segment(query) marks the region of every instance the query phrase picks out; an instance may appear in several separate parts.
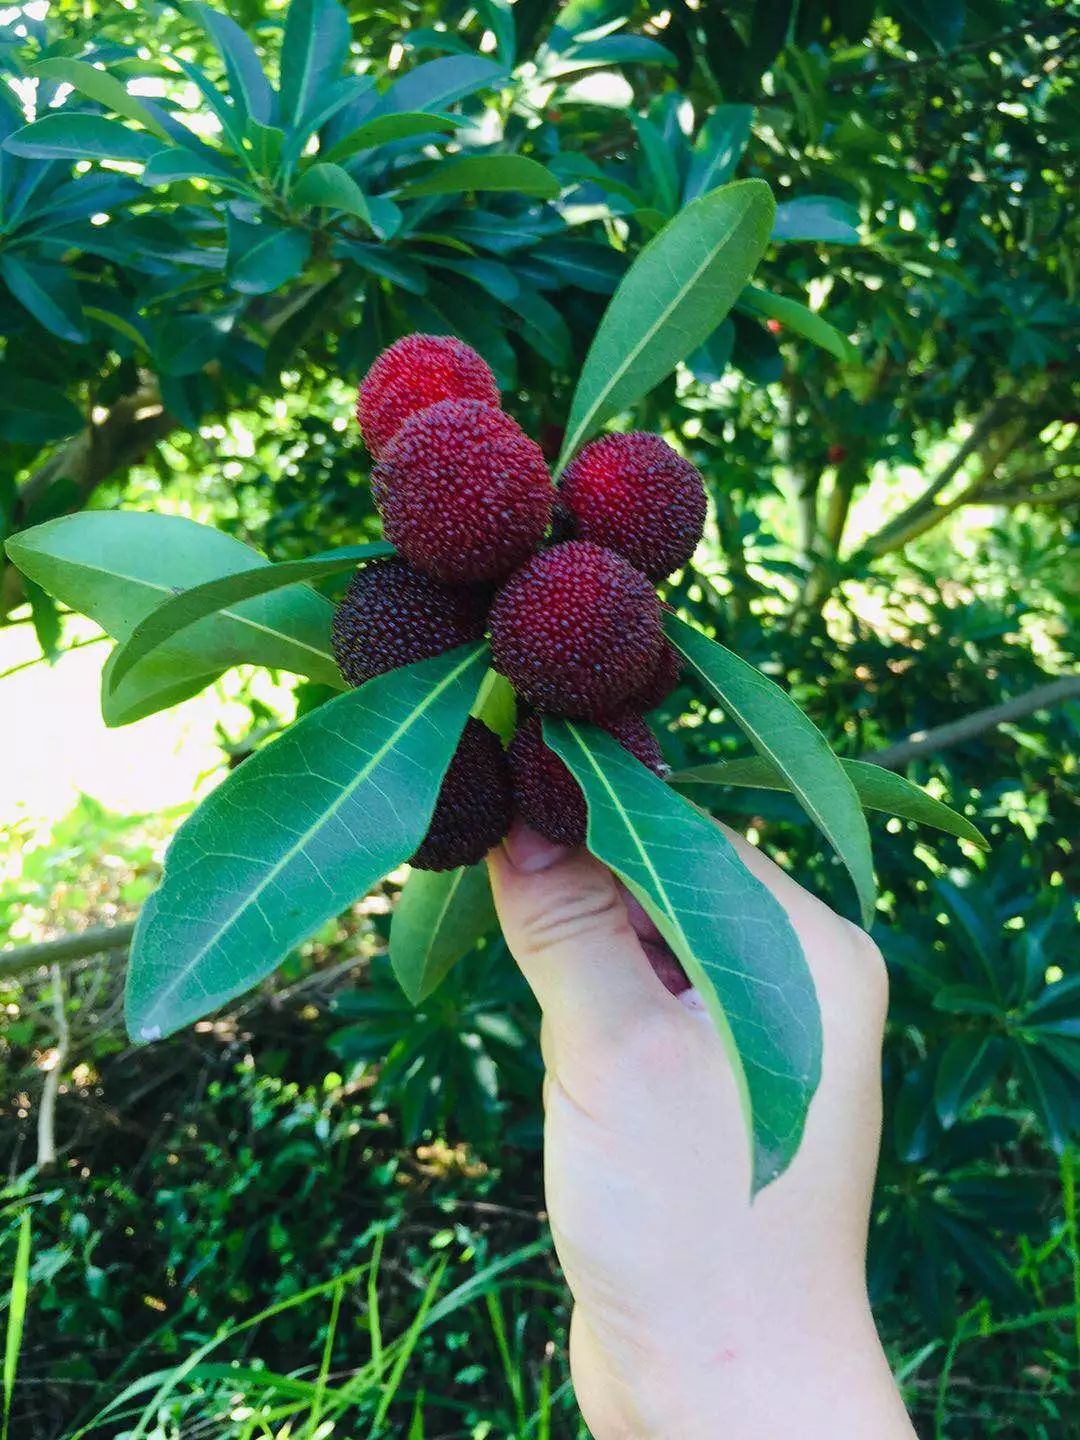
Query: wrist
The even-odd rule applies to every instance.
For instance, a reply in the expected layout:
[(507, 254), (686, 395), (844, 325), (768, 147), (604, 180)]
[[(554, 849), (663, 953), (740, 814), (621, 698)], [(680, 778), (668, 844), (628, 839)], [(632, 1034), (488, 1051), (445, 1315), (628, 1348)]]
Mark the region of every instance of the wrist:
[(650, 1336), (632, 1365), (626, 1367), (617, 1410), (621, 1421), (595, 1431), (596, 1440), (740, 1440), (770, 1440), (781, 1434), (799, 1435), (800, 1440), (831, 1440), (840, 1435), (874, 1434), (877, 1440), (910, 1440), (912, 1433), (865, 1301), (845, 1308), (827, 1305), (812, 1315), (803, 1309), (800, 1322), (769, 1326), (768, 1333), (740, 1324), (713, 1327), (708, 1344), (682, 1334), (673, 1342)]

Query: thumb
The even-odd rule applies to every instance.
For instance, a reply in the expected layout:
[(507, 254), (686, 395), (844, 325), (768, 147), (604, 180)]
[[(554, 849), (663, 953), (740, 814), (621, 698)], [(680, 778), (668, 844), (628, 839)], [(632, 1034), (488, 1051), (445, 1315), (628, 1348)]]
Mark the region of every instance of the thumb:
[(585, 851), (556, 846), (522, 825), (516, 825), (503, 845), (488, 856), (494, 898), (505, 939), (541, 1007), (557, 1054), (563, 1057), (570, 1051), (582, 1054), (608, 1049), (641, 1019), (666, 1005), (678, 1004), (655, 975), (629, 918), (621, 890), (609, 870)]

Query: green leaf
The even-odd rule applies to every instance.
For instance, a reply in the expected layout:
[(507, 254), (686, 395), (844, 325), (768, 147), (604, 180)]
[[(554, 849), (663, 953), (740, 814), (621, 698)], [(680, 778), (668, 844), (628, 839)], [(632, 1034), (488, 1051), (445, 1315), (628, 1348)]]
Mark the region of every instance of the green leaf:
[(336, 0), (292, 0), (288, 11), (281, 51), (281, 73), (280, 96), (283, 120), (296, 122), (317, 99), (320, 89), (339, 75), (349, 50), (350, 30), (348, 17)]
[(954, 1124), (965, 1107), (983, 1091), (1000, 1068), (1004, 1055), (1004, 1048), (1000, 1039), (987, 1032), (968, 1031), (956, 1036), (944, 1050), (937, 1069), (934, 1091), (934, 1104), (941, 1125), (947, 1129)]
[(560, 182), (545, 166), (527, 157), (509, 154), (468, 156), (442, 161), (426, 176), (403, 186), (399, 193), (404, 198), (474, 191), (509, 191), (546, 199), (556, 198), (561, 192)]
[(232, 170), (226, 161), (207, 147), (198, 152), (182, 147), (176, 146), (161, 150), (150, 157), (140, 177), (141, 183), (147, 186), (165, 185), (195, 178), (208, 180), (222, 187), (251, 197), (258, 193), (253, 186)]
[(683, 204), (688, 203), (730, 180), (750, 138), (753, 109), (750, 105), (718, 105), (706, 120), (694, 144), (683, 195)]
[(230, 93), (238, 111), (246, 119), (253, 119), (265, 125), (272, 120), (274, 112), (274, 95), (252, 42), (242, 28), (228, 16), (206, 4), (200, 3), (190, 7), (213, 41), (223, 60)]
[(383, 97), (382, 104), (384, 110), (402, 113), (412, 111), (438, 111), (482, 89), (495, 89), (507, 80), (507, 71), (503, 65), (478, 55), (466, 56), (453, 55), (435, 60), (416, 67), (393, 84)]
[(463, 121), (458, 117), (420, 112), (405, 112), (379, 115), (363, 123), (328, 149), (322, 158), (327, 162), (338, 163), (361, 151), (391, 142), (443, 133), (450, 134), (457, 130)]
[(274, 173), (282, 153), (286, 138), (284, 131), (277, 127), (266, 125), (254, 119), (249, 119), (245, 127), (244, 138), (251, 162), (260, 176), (270, 178)]
[(391, 924), (389, 954), (393, 970), (410, 1003), (418, 1006), (436, 989), (456, 963), (474, 948), (477, 942), (496, 928), (497, 920), (485, 863), (446, 872), (412, 871), (397, 904)]
[(536, 257), (554, 268), (568, 285), (572, 285), (591, 293), (611, 295), (626, 269), (626, 258), (608, 246), (584, 240), (563, 239), (550, 242), (536, 251)]
[(454, 751), (486, 664), (486, 645), (474, 644), (410, 667), (392, 671), (307, 713), (276, 741), (252, 755), (215, 790), (178, 832), (167, 855), (161, 886), (144, 905), (132, 947), (126, 995), (126, 1022), (133, 1039), (148, 1041), (173, 1032), (250, 988), (323, 922), (336, 915), (415, 851), (426, 831), (442, 779)]
[[(984, 850), (990, 848), (978, 830), (964, 817), (905, 778), (872, 763), (852, 760), (840, 760), (840, 764), (852, 783), (863, 807), (929, 826), (966, 840)], [(700, 785), (725, 785), (791, 792), (792, 786), (776, 765), (761, 756), (722, 763), (704, 765), (671, 775), (671, 783), (681, 789), (691, 789)]]
[(704, 684), (713, 691), (759, 753), (783, 773), (804, 810), (829, 841), (849, 871), (857, 892), (864, 925), (869, 925), (874, 915), (876, 896), (869, 832), (855, 787), (821, 733), (780, 687), (732, 652), (673, 615), (665, 621), (669, 637)]
[(304, 229), (284, 227), (270, 220), (255, 226), (239, 219), (230, 211), (228, 217), (229, 250), (227, 274), (231, 287), (240, 293), (252, 295), (269, 293), (286, 284), (300, 273), (309, 258), (312, 237)]
[(730, 315), (705, 342), (686, 359), (686, 366), (700, 384), (714, 384), (721, 380), (731, 360), (735, 341), (735, 327)]
[(965, 22), (965, 0), (928, 0), (898, 0), (898, 9), (929, 37), (940, 50), (946, 51), (958, 45), (963, 34)]
[(66, 82), (81, 93), (116, 113), (141, 125), (165, 143), (171, 143), (170, 135), (145, 105), (128, 92), (124, 84), (105, 70), (85, 61), (66, 57), (53, 57), (42, 60), (32, 67), (30, 72), (34, 77)]
[(496, 42), (496, 53), (501, 63), (508, 67), (512, 66), (516, 55), (516, 26), (512, 7), (516, 0), (478, 0), (488, 27), (494, 35)]
[[(183, 518), (135, 511), (89, 511), (57, 519), (14, 535), (5, 544), (12, 563), (54, 597), (88, 615), (118, 642), (127, 640), (141, 620), (178, 590), (241, 571), (270, 567), (267, 560), (231, 536)], [(148, 698), (184, 687), (202, 675), (202, 682), (186, 692), (193, 693), (230, 666), (240, 663), (262, 664), (294, 671), (331, 686), (342, 685), (328, 640), (333, 607), (313, 590), (259, 596), (199, 621), (146, 658), (115, 693), (106, 717), (108, 723), (126, 723), (151, 711), (143, 708)]]
[(631, 116), (645, 161), (650, 183), (649, 198), (659, 212), (666, 218), (671, 216), (678, 207), (678, 173), (672, 150), (659, 128), (645, 116), (635, 114)]
[(850, 341), (823, 318), (800, 303), (788, 298), (775, 295), (751, 285), (743, 293), (739, 301), (739, 309), (754, 315), (776, 319), (788, 329), (804, 337), (846, 363), (858, 362), (858, 352)]
[(233, 317), (226, 314), (167, 314), (156, 317), (151, 326), (151, 348), (159, 369), (165, 376), (184, 376), (194, 374), (218, 356), (226, 341), (233, 325)]
[(16, 443), (40, 445), (43, 441), (59, 439), (81, 429), (84, 423), (83, 416), (75, 405), (57, 388), (12, 372), (9, 366), (0, 371), (0, 437)]
[(355, 568), (361, 562), (395, 553), (393, 546), (384, 541), (345, 547), (333, 552), (301, 560), (271, 564), (223, 576), (183, 590), (157, 606), (138, 623), (129, 637), (114, 653), (110, 681), (113, 689), (138, 662), (179, 633), (208, 616), (236, 605), (240, 602), (292, 586), (306, 587), (310, 582)]
[(32, 1218), (30, 1204), (26, 1203), (21, 1213), (14, 1261), (8, 1293), (3, 1372), (3, 1440), (8, 1440), (10, 1418), (19, 1358), (22, 1346), (30, 1283), (32, 1240), (31, 1230)]
[(854, 206), (833, 197), (811, 195), (780, 202), (777, 206), (771, 239), (775, 241), (809, 241), (854, 244), (859, 242), (859, 214)]
[(350, 259), (362, 268), (413, 294), (422, 295), (427, 291), (428, 279), (425, 270), (411, 257), (387, 247), (339, 238), (333, 242), (332, 255)]
[(160, 137), (132, 130), (121, 122), (100, 116), (77, 113), (55, 112), (46, 115), (8, 137), (4, 147), (16, 155), (45, 159), (145, 161), (161, 146)]
[(372, 229), (372, 219), (365, 195), (355, 180), (337, 164), (323, 162), (315, 164), (302, 175), (291, 195), (291, 201), (297, 206), (325, 206), (356, 216)]
[(588, 808), (588, 849), (620, 877), (647, 910), (685, 967), (714, 1020), (734, 1072), (751, 1136), (754, 1192), (783, 1172), (796, 1152), (820, 1074), (822, 1043), (820, 1018), (811, 974), (786, 912), (765, 885), (748, 871), (721, 830), (600, 730), (570, 722), (544, 720), (544, 738), (571, 771), (584, 793)]
[(74, 344), (84, 344), (89, 337), (79, 295), (71, 276), (59, 265), (41, 265), (23, 261), (10, 254), (0, 254), (0, 276), (15, 297), (45, 329), (59, 338)]
[(735, 182), (690, 203), (647, 244), (621, 282), (595, 334), (574, 393), (559, 468), (560, 473), (572, 454), (609, 418), (629, 408), (706, 340), (728, 313), (749, 280), (768, 242), (774, 206), (768, 186), (760, 179)]
[(615, 34), (579, 44), (564, 52), (564, 63), (556, 68), (555, 72), (576, 70), (588, 66), (640, 64), (657, 64), (675, 68), (678, 62), (674, 54), (660, 43), (643, 36)]

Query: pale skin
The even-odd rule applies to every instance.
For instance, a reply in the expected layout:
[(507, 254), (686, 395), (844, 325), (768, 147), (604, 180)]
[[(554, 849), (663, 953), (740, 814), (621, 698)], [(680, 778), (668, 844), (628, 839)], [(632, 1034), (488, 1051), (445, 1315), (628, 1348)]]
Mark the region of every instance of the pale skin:
[(816, 985), (824, 1031), (824, 1067), (801, 1147), (788, 1171), (750, 1202), (749, 1150), (732, 1071), (695, 991), (676, 997), (661, 985), (647, 957), (656, 929), (605, 868), (582, 851), (567, 851), (518, 826), (488, 861), (503, 933), (543, 1011), (541, 1039), (545, 1064), (545, 1189), (552, 1234), (574, 1301), (569, 1356), (578, 1404), (596, 1440), (914, 1440), (873, 1324), (864, 1279), (869, 1207), (881, 1125), (880, 1056), (888, 986), (880, 953), (864, 933), (822, 904), (740, 837), (726, 831), (747, 864), (783, 904), (801, 940)]

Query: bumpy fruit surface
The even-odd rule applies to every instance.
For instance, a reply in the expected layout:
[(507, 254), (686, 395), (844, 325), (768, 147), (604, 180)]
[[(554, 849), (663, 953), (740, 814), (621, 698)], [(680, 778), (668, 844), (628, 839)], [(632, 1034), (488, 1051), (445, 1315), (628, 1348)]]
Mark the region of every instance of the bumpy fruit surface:
[(359, 387), (355, 413), (367, 448), (377, 460), (408, 416), (446, 398), (470, 398), (498, 406), (501, 398), (491, 368), (471, 347), (452, 337), (414, 334), (397, 341), (376, 359)]
[(573, 517), (576, 535), (617, 551), (651, 579), (657, 582), (687, 563), (700, 540), (706, 515), (706, 496), (700, 472), (657, 435), (641, 432), (607, 435), (586, 446), (565, 471), (561, 483), (561, 497)]
[(665, 640), (662, 645), (655, 671), (644, 686), (634, 692), (627, 702), (627, 708), (634, 711), (647, 712), (656, 708), (673, 692), (679, 680), (683, 667), (682, 656), (669, 641)]
[(415, 567), (447, 583), (503, 579), (538, 547), (550, 523), (554, 492), (539, 446), (504, 412), (477, 400), (443, 400), (409, 417), (388, 445), (373, 473), (373, 492), (383, 518), (385, 535)]
[(508, 762), (498, 737), (481, 722), (470, 716), (442, 783), (429, 830), (410, 863), (418, 869), (441, 871), (475, 863), (506, 836), (513, 815), (513, 799)]
[[(521, 720), (507, 753), (513, 782), (514, 799), (519, 815), (527, 824), (554, 843), (572, 846), (584, 844), (586, 835), (587, 809), (584, 795), (570, 771), (543, 739), (541, 717), (533, 712)], [(656, 774), (663, 776), (665, 767), (657, 741), (644, 720), (637, 714), (626, 714), (606, 721), (602, 727), (627, 750)]]
[(655, 671), (662, 643), (659, 602), (650, 583), (622, 557), (590, 542), (570, 541), (551, 548), (529, 560), (497, 594), (490, 616), (494, 667), (509, 680), (521, 697), (541, 709), (576, 718), (600, 720), (621, 710), (627, 698)]
[(353, 687), (394, 668), (431, 658), (484, 635), (491, 592), (487, 587), (448, 587), (417, 571), (396, 557), (370, 563), (355, 574), (335, 613), (332, 625), (332, 649), (343, 678)]

